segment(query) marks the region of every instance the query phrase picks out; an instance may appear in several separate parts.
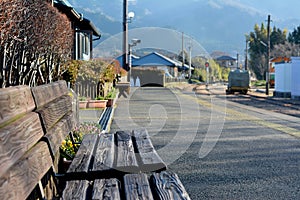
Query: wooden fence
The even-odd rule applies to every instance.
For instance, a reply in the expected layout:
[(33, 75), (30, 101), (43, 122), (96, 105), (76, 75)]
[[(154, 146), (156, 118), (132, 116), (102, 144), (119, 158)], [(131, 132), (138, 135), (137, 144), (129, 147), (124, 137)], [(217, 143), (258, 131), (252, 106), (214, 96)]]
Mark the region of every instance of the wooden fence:
[(112, 86), (112, 83), (105, 83), (104, 85), (88, 82), (77, 82), (76, 84), (75, 82), (74, 90), (76, 94), (80, 97), (86, 97), (90, 99), (94, 99), (98, 96), (97, 95), (105, 97), (108, 93), (110, 90)]
[(93, 99), (97, 96), (97, 84), (93, 83), (76, 83), (74, 87), (74, 90), (76, 94), (80, 97), (85, 97)]

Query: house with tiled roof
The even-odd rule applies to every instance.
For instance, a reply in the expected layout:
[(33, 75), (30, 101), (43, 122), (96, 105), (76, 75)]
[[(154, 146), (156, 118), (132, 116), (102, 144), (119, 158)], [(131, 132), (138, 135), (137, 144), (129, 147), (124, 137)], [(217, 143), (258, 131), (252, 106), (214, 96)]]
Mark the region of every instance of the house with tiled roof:
[(237, 65), (236, 67), (236, 63), (237, 59), (230, 56), (224, 55), (222, 56), (221, 56), (215, 59), (216, 62), (222, 67), (233, 69), (236, 69)]
[[(178, 75), (179, 68), (182, 68), (182, 62), (175, 60), (169, 58), (161, 54), (156, 52), (153, 52), (151, 53), (133, 61), (131, 65), (133, 68), (138, 67), (145, 67), (163, 70), (168, 74), (174, 77), (177, 77)], [(185, 64), (184, 67), (185, 69), (189, 69), (189, 66)]]

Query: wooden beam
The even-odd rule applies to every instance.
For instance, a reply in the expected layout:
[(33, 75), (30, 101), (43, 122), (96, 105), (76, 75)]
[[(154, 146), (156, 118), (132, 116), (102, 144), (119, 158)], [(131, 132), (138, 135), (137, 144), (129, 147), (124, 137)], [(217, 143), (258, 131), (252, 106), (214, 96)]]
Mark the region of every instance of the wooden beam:
[(67, 181), (66, 186), (66, 187), (63, 192), (62, 199), (71, 200), (84, 200), (86, 199), (89, 185), (89, 181), (85, 180), (74, 180), (70, 181)]
[(63, 117), (65, 116), (65, 114), (72, 110), (72, 100), (70, 96), (68, 95), (64, 95), (47, 104), (44, 106), (37, 109), (36, 112), (40, 114), (41, 120), (46, 131), (46, 132), (54, 125)]
[(37, 108), (39, 108), (47, 104), (57, 98), (63, 95), (67, 95), (68, 94), (68, 90), (66, 82), (61, 80), (61, 81), (54, 82), (50, 84), (46, 84), (31, 88), (32, 92), (36, 105)]
[(39, 141), (44, 134), (40, 123), (38, 113), (29, 113), (20, 119), (0, 129), (0, 161), (1, 159), (0, 166), (0, 176), (2, 176), (6, 171), (10, 167), (19, 159), (31, 148)]
[(153, 195), (155, 199), (160, 200), (178, 199), (179, 200), (190, 200), (190, 198), (179, 178), (175, 173), (167, 171), (163, 171), (159, 173), (154, 173), (150, 178), (150, 183), (153, 187)]
[(139, 171), (138, 164), (134, 150), (133, 144), (131, 136), (129, 132), (122, 131), (118, 131), (117, 133), (116, 131), (116, 136), (117, 152), (116, 165), (115, 167), (118, 171), (126, 173), (136, 173)]
[(20, 116), (31, 111), (35, 109), (35, 104), (32, 96), (30, 88), (27, 86), (15, 86), (17, 87), (1, 88), (0, 91), (0, 127), (4, 126), (5, 124), (4, 123), (8, 121), (14, 120)]
[(45, 142), (40, 142), (36, 145), (29, 151), (10, 168), (0, 179), (0, 195), (1, 199), (26, 199), (31, 192), (37, 185), (42, 178), (48, 171), (52, 165), (52, 161), (48, 147)]
[(137, 157), (138, 159), (140, 170), (143, 172), (158, 172), (164, 170), (166, 170), (167, 166), (166, 165), (156, 151), (152, 143), (149, 135), (146, 129), (141, 129), (143, 130), (134, 130), (133, 133), (133, 139), (136, 151), (137, 151), (138, 155)]
[(99, 142), (97, 146), (96, 145), (94, 160), (91, 172), (93, 172), (101, 177), (105, 177), (109, 176), (112, 177), (112, 173), (108, 172), (114, 170), (113, 168), (115, 151), (114, 138), (114, 134), (100, 134), (99, 138)]
[(87, 175), (89, 171), (90, 164), (92, 161), (94, 149), (98, 141), (98, 135), (96, 134), (88, 134), (86, 135), (85, 135), (76, 155), (71, 164), (67, 172), (67, 177), (79, 179), (84, 178), (88, 178)]
[(94, 182), (92, 200), (105, 199), (117, 200), (121, 200), (119, 184), (117, 183), (119, 183), (117, 179), (96, 179)]
[(124, 176), (124, 190), (126, 199), (131, 200), (139, 199), (148, 200), (153, 200), (153, 196), (152, 195), (150, 186), (146, 174), (128, 174)]

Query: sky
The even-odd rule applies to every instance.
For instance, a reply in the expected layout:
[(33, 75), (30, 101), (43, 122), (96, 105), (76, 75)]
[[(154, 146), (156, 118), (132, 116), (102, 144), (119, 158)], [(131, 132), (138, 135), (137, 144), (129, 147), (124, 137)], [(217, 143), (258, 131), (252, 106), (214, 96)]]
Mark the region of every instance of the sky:
[[(300, 0), (284, 0), (286, 1), (278, 0), (175, 0), (135, 0), (128, 0), (130, 5), (136, 5), (143, 1), (143, 4), (149, 5), (159, 3), (161, 7), (169, 7), (171, 3), (173, 7), (179, 6), (189, 1), (192, 2), (204, 2), (208, 3), (212, 6), (217, 7), (221, 9), (223, 5), (229, 5), (254, 14), (258, 14), (265, 15), (270, 14), (275, 17), (273, 19), (281, 20), (297, 18), (300, 18)], [(145, 8), (145, 13), (152, 13), (153, 11), (149, 8)], [(118, 0), (122, 2), (124, 0)]]
[[(233, 52), (243, 52), (244, 46), (244, 35), (253, 30), (255, 24), (266, 23), (267, 16), (271, 14), (271, 25), (281, 29), (286, 29), (291, 31), (300, 25), (300, 0), (208, 0), (128, 0), (129, 10), (135, 12), (134, 22), (130, 24), (130, 28), (152, 27), (151, 26), (164, 28), (168, 28), (184, 32), (199, 41), (210, 52), (214, 50), (221, 50)], [(68, 0), (75, 6), (81, 6), (91, 11), (100, 12), (110, 19), (116, 22), (121, 22), (123, 9), (123, 0)], [(227, 23), (235, 27), (226, 27)], [(185, 15), (185, 11), (191, 12)]]

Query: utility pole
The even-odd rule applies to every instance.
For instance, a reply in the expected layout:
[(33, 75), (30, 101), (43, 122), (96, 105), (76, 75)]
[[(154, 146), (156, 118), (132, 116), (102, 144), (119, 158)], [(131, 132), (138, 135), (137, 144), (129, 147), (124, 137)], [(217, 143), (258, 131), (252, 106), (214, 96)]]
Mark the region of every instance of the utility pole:
[(249, 43), (248, 38), (246, 38), (246, 45), (245, 58), (245, 70), (248, 70), (248, 41)]
[(236, 63), (237, 65), (237, 69), (239, 69), (239, 53), (237, 53), (237, 59)]
[(268, 14), (267, 30), (267, 38), (268, 40), (267, 43), (268, 41), (267, 48), (268, 46), (267, 51), (268, 51), (267, 54), (267, 62), (266, 77), (266, 95), (269, 95), (269, 75), (270, 59), (270, 28), (271, 16), (269, 15)]
[(184, 48), (184, 32), (182, 32), (182, 69), (184, 70), (185, 65), (185, 61)]
[[(127, 70), (129, 70), (128, 67), (128, 27), (127, 18), (128, 8), (128, 4), (127, 0), (123, 0), (123, 58), (122, 67)], [(130, 79), (129, 80), (130, 82)]]

